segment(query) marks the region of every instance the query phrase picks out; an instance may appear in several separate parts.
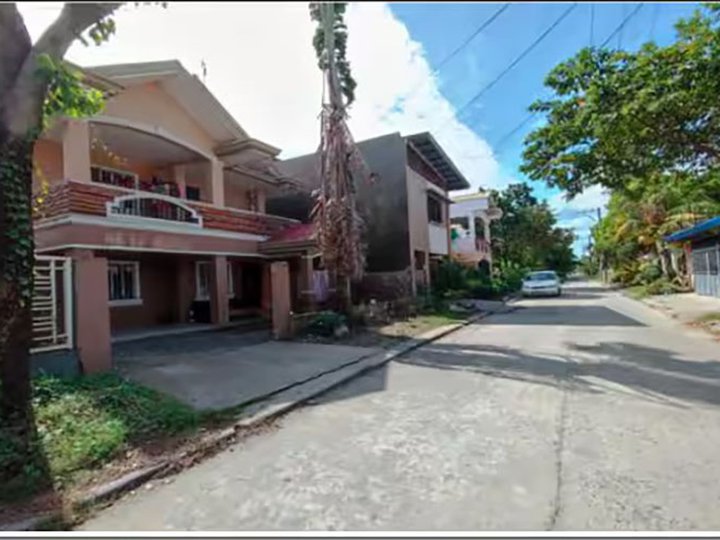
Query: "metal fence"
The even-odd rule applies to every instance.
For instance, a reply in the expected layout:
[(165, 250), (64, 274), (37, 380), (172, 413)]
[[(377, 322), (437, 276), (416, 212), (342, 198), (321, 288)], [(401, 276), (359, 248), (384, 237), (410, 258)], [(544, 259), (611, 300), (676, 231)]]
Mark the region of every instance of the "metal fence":
[(37, 255), (34, 270), (34, 291), (32, 303), (33, 325), (33, 340), (31, 352), (35, 353), (63, 349), (71, 349), (73, 345), (73, 308), (72, 279), (72, 263), (70, 257), (43, 256)]
[(702, 295), (720, 297), (720, 245), (716, 245), (705, 248), (697, 248), (693, 249), (693, 277), (695, 292)]

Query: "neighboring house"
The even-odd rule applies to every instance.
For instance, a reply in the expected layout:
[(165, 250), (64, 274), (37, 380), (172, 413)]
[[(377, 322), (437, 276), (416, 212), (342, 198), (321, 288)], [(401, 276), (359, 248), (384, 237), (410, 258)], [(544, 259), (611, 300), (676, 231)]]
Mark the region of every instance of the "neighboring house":
[(86, 120), (60, 119), (37, 142), (34, 149), (35, 239), (37, 253), (34, 351), (42, 351), (65, 347), (77, 349), (84, 371), (109, 369), (111, 337), (163, 325), (195, 323), (222, 324), (237, 316), (270, 316), (272, 301), (270, 261), (288, 260), (296, 283), (298, 273), (307, 270), (306, 256), (313, 249), (295, 246), (288, 251), (274, 241), (298, 222), (266, 213), (266, 199), (285, 184), (274, 167), (279, 149), (249, 136), (195, 75), (189, 74), (177, 60), (86, 68), (89, 83), (111, 94), (102, 113)]
[(492, 221), (502, 217), (502, 211), (493, 205), (488, 193), (484, 192), (452, 197), (453, 203), (450, 208), (451, 222), (452, 252), (453, 258), (459, 262), (478, 268), (485, 263), (490, 271), (492, 264), (491, 235), (490, 225)]
[(665, 238), (669, 242), (682, 245), (685, 252), (694, 289), (700, 295), (720, 297), (720, 215), (679, 231)]
[[(358, 205), (365, 222), (365, 238), (367, 242), (366, 274), (361, 287), (365, 295), (381, 298), (397, 298), (415, 295), (420, 288), (430, 286), (433, 266), (450, 255), (449, 191), (469, 188), (469, 184), (430, 133), (423, 133), (407, 136), (394, 133), (357, 143), (358, 147), (370, 170), (378, 176), (374, 181), (357, 181)], [(309, 193), (320, 186), (318, 153), (284, 161), (277, 166), (285, 173), (306, 186), (306, 193), (271, 196), (268, 200), (268, 209), (273, 213), (308, 222), (313, 201)]]

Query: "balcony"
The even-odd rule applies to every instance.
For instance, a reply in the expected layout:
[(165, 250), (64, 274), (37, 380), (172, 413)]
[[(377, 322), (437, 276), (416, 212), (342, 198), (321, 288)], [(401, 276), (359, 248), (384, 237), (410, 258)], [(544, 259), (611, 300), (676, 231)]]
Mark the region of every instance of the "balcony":
[(207, 203), (182, 199), (167, 195), (100, 183), (91, 183), (66, 180), (52, 186), (48, 194), (41, 199), (35, 219), (51, 221), (72, 215), (80, 215), (103, 220), (96, 223), (111, 227), (116, 224), (133, 225), (143, 229), (179, 232), (190, 229), (242, 233), (257, 236), (258, 241), (296, 222), (290, 219), (250, 211), (217, 206)]

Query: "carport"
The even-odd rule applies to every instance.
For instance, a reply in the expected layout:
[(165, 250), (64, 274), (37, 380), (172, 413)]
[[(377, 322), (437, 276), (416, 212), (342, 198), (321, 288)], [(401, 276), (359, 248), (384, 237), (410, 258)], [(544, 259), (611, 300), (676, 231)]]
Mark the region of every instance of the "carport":
[(375, 348), (369, 348), (284, 341), (270, 341), (268, 331), (242, 333), (229, 330), (167, 337), (156, 337), (113, 345), (113, 367), (124, 376), (141, 384), (170, 395), (199, 410), (217, 410), (252, 402), (342, 367), (379, 350)]

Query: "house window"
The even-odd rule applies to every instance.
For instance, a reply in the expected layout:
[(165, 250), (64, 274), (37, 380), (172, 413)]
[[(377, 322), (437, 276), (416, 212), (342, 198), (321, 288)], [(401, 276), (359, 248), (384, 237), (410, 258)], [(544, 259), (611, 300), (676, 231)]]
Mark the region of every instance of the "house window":
[(428, 220), (432, 223), (437, 223), (442, 224), (443, 220), (442, 203), (434, 196), (428, 193), (427, 200), (428, 216)]
[(200, 201), (200, 190), (198, 187), (190, 186), (186, 186), (185, 191), (185, 196), (187, 200), (198, 201)]
[(133, 189), (138, 189), (138, 178), (137, 174), (127, 171), (101, 166), (91, 166), (91, 180), (94, 182), (101, 183), (128, 188)]
[[(196, 300), (201, 301), (205, 301), (210, 299), (211, 281), (211, 268), (212, 263), (209, 261), (196, 261)], [(228, 295), (229, 299), (234, 297), (234, 282), (231, 262), (227, 262)]]
[(140, 285), (140, 281), (139, 262), (127, 261), (108, 261), (108, 278), (109, 300), (111, 306), (138, 305), (142, 304)]

